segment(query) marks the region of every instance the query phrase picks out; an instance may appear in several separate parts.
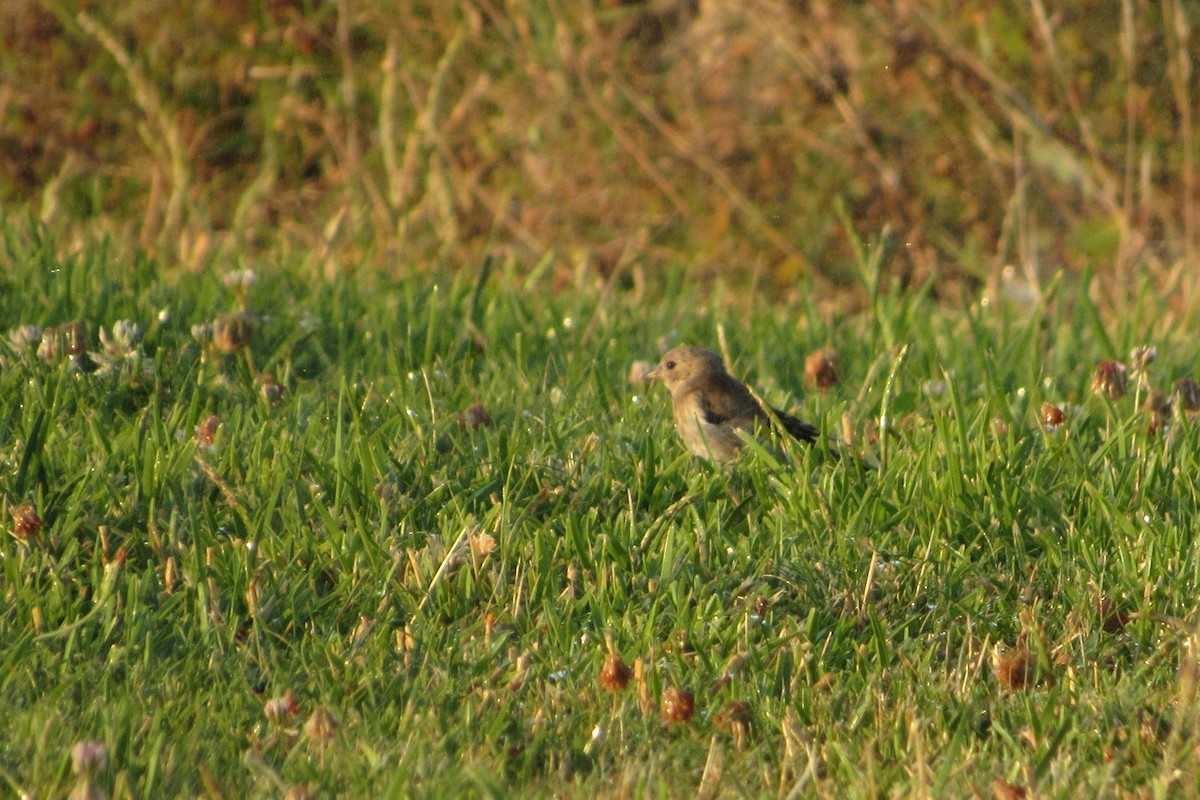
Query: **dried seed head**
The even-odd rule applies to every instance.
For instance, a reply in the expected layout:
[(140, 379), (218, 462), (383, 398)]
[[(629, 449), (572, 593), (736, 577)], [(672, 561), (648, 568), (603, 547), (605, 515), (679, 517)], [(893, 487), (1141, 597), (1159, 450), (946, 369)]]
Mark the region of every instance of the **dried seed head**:
[(18, 539), (27, 540), (37, 535), (42, 529), (44, 524), (35, 507), (32, 503), (24, 503), (11, 508), (11, 513), (13, 520), (13, 533)]
[(1094, 392), (1103, 394), (1113, 400), (1121, 398), (1127, 393), (1128, 387), (1127, 367), (1118, 361), (1106, 360), (1098, 363), (1093, 374), (1091, 387)]
[(495, 538), (490, 534), (486, 532), (468, 535), (468, 543), (473, 560), (479, 561), (488, 556), (495, 551), (497, 544)]
[(1061, 408), (1048, 402), (1044, 402), (1041, 407), (1041, 418), (1043, 426), (1050, 431), (1058, 430), (1065, 422), (1065, 415)]
[(1174, 394), (1180, 410), (1190, 416), (1200, 411), (1200, 384), (1190, 377), (1185, 377), (1176, 381), (1174, 385)]
[(743, 746), (749, 734), (751, 726), (751, 719), (750, 708), (744, 701), (730, 700), (721, 707), (713, 719), (717, 729), (732, 736), (739, 747)]
[(79, 322), (71, 322), (63, 325), (60, 329), (64, 337), (67, 355), (74, 357), (78, 357), (83, 355), (87, 352), (86, 339), (86, 329), (83, 323)]
[(692, 718), (694, 711), (694, 694), (690, 691), (683, 690), (673, 686), (665, 690), (661, 699), (660, 712), (663, 719), (668, 722), (679, 723), (684, 723)]
[(191, 325), (190, 332), (193, 338), (199, 342), (204, 343), (211, 341), (213, 334), (213, 326), (210, 322)]
[(40, 340), (37, 350), (38, 357), (47, 362), (56, 362), (64, 355), (66, 348), (65, 336), (61, 328), (53, 327), (45, 330)]
[(602, 688), (614, 694), (619, 692), (626, 688), (632, 677), (632, 669), (625, 663), (617, 652), (611, 650), (606, 656), (600, 672), (599, 681)]
[(222, 281), (227, 288), (239, 294), (244, 295), (248, 289), (256, 284), (258, 279), (255, 271), (251, 269), (242, 269), (229, 272), (222, 277)]
[(116, 357), (126, 357), (134, 353), (137, 345), (140, 341), (142, 334), (140, 326), (129, 320), (121, 320), (113, 325), (111, 332), (101, 326), (99, 333), (100, 343), (105, 354)]
[(23, 325), (10, 331), (8, 335), (8, 340), (10, 345), (13, 350), (18, 351), (26, 350), (37, 347), (41, 343), (43, 336), (43, 329), (35, 325)]
[(305, 723), (305, 732), (310, 741), (320, 746), (325, 746), (332, 742), (340, 725), (331, 711), (327, 707), (321, 706), (315, 709)]
[(1149, 419), (1148, 431), (1152, 435), (1168, 427), (1171, 419), (1172, 407), (1172, 401), (1169, 396), (1158, 390), (1152, 390), (1143, 404), (1143, 411)]
[(236, 353), (248, 346), (252, 342), (256, 320), (255, 316), (247, 312), (236, 312), (218, 317), (212, 324), (212, 342), (216, 349), (224, 353)]
[(473, 430), (485, 426), (492, 426), (493, 420), (481, 402), (477, 402), (460, 414), (458, 418), (458, 422), (461, 427), (467, 428)]
[(283, 695), (269, 699), (264, 705), (264, 713), (269, 722), (275, 724), (283, 724), (298, 713), (299, 708), (290, 687)]
[(1130, 362), (1133, 370), (1138, 372), (1142, 371), (1157, 359), (1157, 351), (1156, 347), (1143, 345), (1133, 348), (1130, 354)]
[(259, 385), (260, 394), (266, 404), (270, 408), (277, 408), (282, 402), (285, 392), (285, 388), (272, 373), (265, 373), (257, 376), (256, 380)]
[(998, 684), (1005, 690), (1020, 690), (1032, 685), (1036, 674), (1036, 656), (1026, 648), (1020, 647), (1010, 649), (998, 643), (992, 648), (992, 668)]
[(836, 351), (827, 348), (815, 352), (809, 355), (805, 364), (805, 376), (807, 381), (818, 389), (824, 391), (836, 385), (839, 379), (839, 357)]
[(1097, 611), (1101, 621), (1102, 628), (1106, 633), (1115, 634), (1122, 633), (1130, 622), (1130, 615), (1119, 607), (1117, 603), (1105, 596), (1100, 596), (1097, 601)]
[(996, 800), (1020, 800), (1028, 796), (1028, 790), (1024, 787), (1009, 782), (999, 777), (994, 777), (992, 784), (993, 795)]
[(86, 778), (93, 776), (106, 766), (108, 757), (107, 749), (104, 743), (97, 741), (88, 740), (78, 742), (73, 746), (71, 752), (72, 770), (74, 775)]
[(723, 671), (722, 678), (726, 680), (730, 680), (739, 677), (743, 674), (748, 657), (745, 652), (738, 652), (731, 656), (727, 662)]
[(222, 425), (222, 421), (220, 417), (216, 415), (210, 415), (203, 420), (196, 430), (196, 438), (199, 444), (206, 447), (212, 447), (214, 444), (219, 431)]
[(868, 418), (863, 424), (862, 438), (864, 443), (868, 445), (878, 445), (884, 435), (881, 424), (873, 418)]

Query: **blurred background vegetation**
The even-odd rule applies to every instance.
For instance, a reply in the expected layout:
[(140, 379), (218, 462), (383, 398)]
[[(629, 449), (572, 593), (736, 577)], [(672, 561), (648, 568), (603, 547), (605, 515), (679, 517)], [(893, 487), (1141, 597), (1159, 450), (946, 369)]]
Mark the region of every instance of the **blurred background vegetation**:
[(104, 231), (184, 268), (261, 256), (303, 262), (327, 272), (365, 267), (392, 271), (477, 265), (486, 254), (510, 260), (562, 287), (586, 277), (641, 282), (663, 265), (834, 291), (854, 282), (851, 238), (839, 215), (869, 241), (888, 229), (895, 251), (888, 274), (904, 286), (926, 285), (943, 298), (973, 297), (1000, 279), (1037, 287), (1052, 271), (1095, 272), (1116, 290), (1146, 276), (1163, 296), (1190, 303), (1198, 233), (1192, 24), (1200, 17), (1200, 4), (1181, 0), (925, 2), (921, 0), (272, 0), (201, 0), (185, 3), (7, 0), (0, 12), (0, 197), (9, 215), (31, 212), (74, 242)]

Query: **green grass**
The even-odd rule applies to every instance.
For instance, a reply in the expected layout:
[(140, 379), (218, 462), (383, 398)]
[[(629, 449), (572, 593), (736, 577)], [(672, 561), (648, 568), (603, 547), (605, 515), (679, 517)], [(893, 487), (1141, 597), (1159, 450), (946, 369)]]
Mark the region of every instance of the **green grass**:
[[(643, 297), (584, 288), (547, 296), (507, 263), (436, 280), (319, 280), (264, 264), (244, 298), (211, 273), (171, 273), (96, 245), (63, 257), (41, 232), (8, 229), (0, 261), (0, 330), (85, 322), (89, 350), (99, 351), (98, 330), (128, 318), (141, 326), (140, 359), (102, 375), (0, 344), (0, 495), (7, 534), (0, 545), (0, 781), (6, 796), (64, 796), (76, 783), (69, 752), (76, 741), (100, 740), (109, 754), (94, 783), (113, 797), (274, 796), (301, 784), (318, 796), (829, 796), (990, 796), (993, 777), (1036, 788), (1040, 796), (1187, 796), (1199, 789), (1195, 621), (1200, 585), (1196, 425), (1177, 412), (1169, 433), (1151, 435), (1134, 394), (1109, 402), (1088, 389), (1094, 364), (1147, 342), (1160, 348), (1148, 378), (1159, 388), (1196, 371), (1187, 319), (1163, 323), (1150, 296), (1142, 318), (1113, 322), (1088, 299), (1087, 285), (1061, 285), (1033, 309), (994, 303), (947, 311), (921, 295), (876, 290), (870, 313), (829, 320), (817, 304), (736, 306), (718, 286), (690, 286), (679, 275)], [(766, 398), (853, 440), (839, 461), (801, 449), (784, 465), (762, 450), (723, 470), (686, 455), (672, 429), (664, 391), (627, 382), (632, 362), (657, 357), (661, 339), (716, 346), (724, 334), (734, 365)], [(224, 356), (193, 337), (191, 327), (244, 307), (264, 314), (249, 351)], [(1031, 650), (1041, 679), (1025, 690), (1002, 688), (990, 666), (994, 643)], [(804, 354), (830, 343), (841, 353), (843, 381), (827, 394), (804, 390)], [(643, 677), (615, 696), (599, 685), (608, 640)], [(662, 721), (657, 704), (669, 685), (695, 692), (696, 716), (681, 725)], [(729, 700), (748, 704), (751, 732), (741, 744), (714, 719)], [(45, 527), (21, 541), (9, 514), (31, 502)], [(267, 720), (264, 705), (291, 690), (299, 711), (279, 723)], [(476, 430), (459, 425), (458, 414), (479, 400), (496, 422)], [(1067, 408), (1067, 425), (1049, 432), (1038, 422), (1044, 400)], [(265, 403), (255, 375), (270, 372), (286, 387), (279, 405)], [(320, 707), (340, 722), (329, 742), (305, 728)], [(1101, 597), (1130, 615), (1122, 629), (1105, 631)], [(213, 413), (223, 422), (214, 447), (200, 444), (195, 431)], [(866, 435), (886, 410), (889, 430), (878, 443)]]

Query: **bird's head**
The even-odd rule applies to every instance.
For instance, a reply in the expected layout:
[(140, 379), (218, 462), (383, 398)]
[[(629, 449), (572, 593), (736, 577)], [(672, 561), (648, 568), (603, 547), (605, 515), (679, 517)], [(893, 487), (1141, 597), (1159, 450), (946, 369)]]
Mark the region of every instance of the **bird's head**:
[(686, 381), (701, 375), (725, 373), (723, 361), (716, 353), (689, 345), (680, 345), (664, 354), (658, 365), (645, 376), (649, 380), (659, 380), (670, 390)]

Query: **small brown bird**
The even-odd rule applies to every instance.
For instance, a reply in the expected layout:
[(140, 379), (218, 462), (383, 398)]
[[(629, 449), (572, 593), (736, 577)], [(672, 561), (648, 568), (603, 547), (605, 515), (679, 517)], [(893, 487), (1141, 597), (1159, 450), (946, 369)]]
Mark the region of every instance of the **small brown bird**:
[[(753, 434), (758, 430), (771, 428), (768, 415), (746, 386), (728, 373), (721, 359), (716, 353), (684, 344), (665, 353), (657, 367), (646, 375), (646, 380), (660, 380), (671, 393), (674, 416), (679, 433), (689, 451), (696, 455), (724, 462), (733, 461), (745, 443), (740, 433)], [(814, 442), (819, 438), (821, 432), (814, 426), (773, 408), (774, 414), (787, 432), (799, 441)]]

